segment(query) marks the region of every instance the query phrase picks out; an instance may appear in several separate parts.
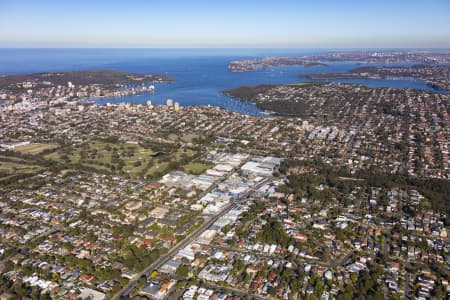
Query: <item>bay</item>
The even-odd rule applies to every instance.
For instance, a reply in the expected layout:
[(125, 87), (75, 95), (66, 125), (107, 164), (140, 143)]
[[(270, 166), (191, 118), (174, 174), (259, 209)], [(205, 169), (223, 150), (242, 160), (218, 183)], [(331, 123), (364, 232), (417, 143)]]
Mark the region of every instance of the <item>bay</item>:
[[(314, 73), (336, 73), (345, 72), (360, 65), (354, 62), (348, 62), (328, 63), (328, 67), (302, 67), (298, 66), (282, 67), (275, 67), (252, 72), (234, 73), (227, 69), (227, 63), (232, 60), (247, 59), (265, 56), (297, 56), (324, 53), (334, 49), (321, 49), (317, 50), (309, 49), (0, 49), (0, 74), (7, 74), (97, 69), (113, 69), (137, 73), (151, 73), (166, 74), (174, 78), (177, 82), (168, 84), (156, 84), (156, 93), (117, 97), (96, 99), (97, 104), (129, 102), (142, 104), (149, 100), (154, 104), (165, 104), (169, 97), (183, 106), (194, 105), (211, 105), (246, 114), (259, 115), (264, 115), (254, 104), (231, 98), (221, 94), (223, 90), (245, 85), (274, 84), (282, 84), (309, 81), (303, 78), (299, 78), (299, 74)], [(331, 81), (355, 83), (371, 87), (411, 88), (431, 91), (435, 91), (421, 81), (413, 80), (361, 79), (337, 79)]]

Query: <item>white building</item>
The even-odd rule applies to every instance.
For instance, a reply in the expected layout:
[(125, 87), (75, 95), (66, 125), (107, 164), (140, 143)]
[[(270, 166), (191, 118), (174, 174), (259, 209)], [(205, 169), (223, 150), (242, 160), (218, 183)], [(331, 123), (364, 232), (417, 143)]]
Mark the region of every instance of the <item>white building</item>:
[(79, 296), (82, 299), (98, 300), (102, 300), (106, 299), (106, 295), (104, 293), (88, 288), (84, 288)]

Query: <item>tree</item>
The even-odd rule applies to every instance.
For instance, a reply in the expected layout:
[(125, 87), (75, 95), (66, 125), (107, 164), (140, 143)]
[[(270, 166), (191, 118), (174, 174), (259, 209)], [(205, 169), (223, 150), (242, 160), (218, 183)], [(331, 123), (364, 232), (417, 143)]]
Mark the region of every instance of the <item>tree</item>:
[(176, 275), (180, 277), (187, 277), (189, 273), (189, 270), (188, 266), (184, 265), (180, 265), (176, 271)]
[(23, 287), (23, 285), (21, 281), (17, 280), (14, 284), (13, 286), (14, 288), (14, 292), (20, 299), (28, 294), (27, 289)]
[(52, 275), (52, 281), (55, 282), (60, 283), (61, 279), (61, 277), (59, 273), (55, 272), (53, 272)]
[(37, 300), (39, 296), (40, 292), (39, 287), (37, 286), (32, 286), (31, 291), (31, 297), (32, 299), (36, 299)]
[(147, 282), (147, 280), (145, 276), (141, 276), (143, 277), (140, 277), (137, 283), (137, 287), (140, 288), (142, 288)]
[(271, 218), (268, 222), (264, 227), (262, 231), (258, 233), (258, 238), (264, 242), (266, 243), (273, 244), (278, 244), (283, 246), (284, 247), (288, 245), (290, 241), (290, 238), (288, 234), (284, 231), (283, 227), (279, 221), (275, 218)]
[(50, 300), (52, 299), (50, 295), (47, 293), (41, 293), (39, 297), (39, 300)]

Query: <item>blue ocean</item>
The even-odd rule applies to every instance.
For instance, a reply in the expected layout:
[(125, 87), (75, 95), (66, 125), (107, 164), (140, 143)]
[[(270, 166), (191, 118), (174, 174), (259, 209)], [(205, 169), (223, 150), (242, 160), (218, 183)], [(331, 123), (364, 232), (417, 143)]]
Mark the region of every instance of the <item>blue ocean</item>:
[[(231, 98), (221, 94), (223, 90), (245, 85), (251, 85), (279, 83), (292, 83), (306, 81), (298, 75), (308, 73), (332, 73), (345, 72), (360, 65), (354, 62), (346, 62), (332, 63), (325, 67), (276, 67), (258, 71), (239, 73), (233, 73), (227, 69), (227, 63), (232, 60), (255, 58), (265, 56), (297, 56), (329, 52), (334, 49), (312, 50), (308, 49), (158, 49), (0, 49), (0, 74), (7, 74), (60, 71), (99, 69), (112, 69), (145, 74), (155, 73), (168, 75), (174, 78), (177, 82), (168, 84), (157, 84), (155, 93), (112, 98), (104, 98), (95, 100), (100, 104), (125, 102), (136, 103), (144, 103), (149, 99), (155, 104), (165, 104), (169, 97), (183, 106), (194, 105), (206, 105), (219, 106), (226, 109), (247, 114), (258, 115), (263, 114), (254, 104)], [(412, 88), (433, 91), (425, 83), (413, 80), (353, 79), (336, 81), (362, 84), (369, 87), (379, 87)]]

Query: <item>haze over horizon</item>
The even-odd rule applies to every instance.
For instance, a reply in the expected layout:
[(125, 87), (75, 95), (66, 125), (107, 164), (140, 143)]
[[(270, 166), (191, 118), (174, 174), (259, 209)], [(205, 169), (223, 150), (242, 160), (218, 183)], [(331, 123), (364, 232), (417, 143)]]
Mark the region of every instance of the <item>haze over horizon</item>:
[(42, 47), (102, 47), (144, 48), (148, 47), (169, 48), (236, 48), (245, 47), (268, 48), (450, 48), (450, 2), (445, 0), (423, 1), (388, 1), (386, 0), (368, 2), (319, 0), (313, 3), (289, 0), (276, 1), (257, 0), (216, 2), (203, 0), (187, 1), (176, 0), (161, 2), (135, 0), (120, 3), (102, 0), (96, 1), (79, 0), (74, 3), (49, 0), (39, 2), (27, 0), (22, 1), (0, 0), (0, 47), (6, 48), (23, 47), (37, 48)]

